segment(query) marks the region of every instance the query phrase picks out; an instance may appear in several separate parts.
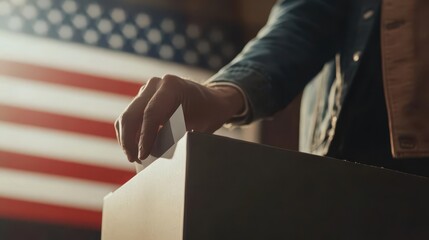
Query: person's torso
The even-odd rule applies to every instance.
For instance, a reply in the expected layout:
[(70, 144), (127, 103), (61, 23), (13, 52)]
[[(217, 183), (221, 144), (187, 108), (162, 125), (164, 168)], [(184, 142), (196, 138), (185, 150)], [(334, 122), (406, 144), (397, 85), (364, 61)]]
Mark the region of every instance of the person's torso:
[[(389, 62), (386, 58), (385, 44), (381, 48), (380, 39), (380, 1), (366, 1), (351, 1), (343, 44), (335, 59), (328, 63), (321, 72), (305, 90), (302, 102), (300, 132), (300, 150), (321, 155), (333, 155), (339, 158), (350, 158), (357, 157), (363, 162), (382, 166), (392, 158), (390, 144), (388, 122), (395, 118), (400, 121), (400, 128), (410, 124), (403, 115), (392, 116), (391, 102), (389, 102), (390, 118), (388, 118), (383, 90), (382, 61)], [(408, 102), (417, 101), (411, 98), (405, 99), (398, 97), (399, 90), (395, 88), (393, 94), (388, 92), (388, 99), (394, 97), (395, 103), (399, 101)], [(429, 91), (429, 86), (424, 84), (429, 81), (422, 81), (414, 77), (406, 79), (408, 84), (415, 82), (424, 89)], [(410, 127), (409, 132), (420, 135), (420, 141), (425, 141), (425, 137), (429, 138), (429, 130), (424, 130), (420, 133), (416, 133), (416, 127)], [(415, 111), (419, 110), (416, 123), (429, 122), (429, 117), (424, 116), (424, 109), (415, 109)], [(412, 58), (421, 57), (418, 62), (429, 63), (424, 57), (429, 56), (429, 52), (426, 47), (427, 55), (422, 56), (416, 55)], [(429, 106), (429, 101), (419, 96), (419, 106)], [(422, 36), (428, 31), (415, 35), (418, 41), (422, 41)], [(428, 77), (427, 72), (423, 73), (421, 69), (417, 77)], [(382, 19), (381, 29), (386, 28), (386, 17)], [(386, 30), (382, 30), (383, 36), (387, 35)], [(419, 46), (424, 44), (417, 42), (415, 47)], [(388, 15), (384, 12), (391, 9), (383, 9), (383, 14)], [(417, 23), (422, 20), (415, 18)], [(385, 55), (381, 55), (382, 48)], [(380, 159), (379, 163), (373, 159)]]

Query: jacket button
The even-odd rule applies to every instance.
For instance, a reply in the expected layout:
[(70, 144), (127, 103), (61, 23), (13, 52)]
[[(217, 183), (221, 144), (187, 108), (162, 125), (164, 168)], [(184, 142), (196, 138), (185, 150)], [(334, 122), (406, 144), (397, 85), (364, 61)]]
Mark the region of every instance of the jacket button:
[(358, 51), (354, 53), (353, 56), (353, 60), (354, 62), (358, 62), (359, 61), (361, 56), (361, 52), (359, 51)]
[(373, 10), (369, 10), (365, 12), (362, 17), (363, 17), (364, 20), (367, 20), (373, 17), (374, 16), (374, 12)]

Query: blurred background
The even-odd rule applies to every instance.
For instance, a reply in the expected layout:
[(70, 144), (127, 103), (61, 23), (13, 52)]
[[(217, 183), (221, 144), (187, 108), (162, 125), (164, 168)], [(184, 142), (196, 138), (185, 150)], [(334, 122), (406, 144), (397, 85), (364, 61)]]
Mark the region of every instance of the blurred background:
[[(171, 73), (197, 81), (204, 81), (233, 58), (264, 24), (275, 0), (53, 0), (0, 0), (0, 239), (100, 239), (102, 198), (134, 176), (134, 168), (126, 160), (115, 139), (113, 123), (143, 83), (151, 77)], [(277, 114), (274, 119), (257, 123), (247, 127), (232, 130), (222, 129), (216, 133), (240, 139), (292, 149), (297, 149), (298, 114), (299, 98), (287, 109)]]

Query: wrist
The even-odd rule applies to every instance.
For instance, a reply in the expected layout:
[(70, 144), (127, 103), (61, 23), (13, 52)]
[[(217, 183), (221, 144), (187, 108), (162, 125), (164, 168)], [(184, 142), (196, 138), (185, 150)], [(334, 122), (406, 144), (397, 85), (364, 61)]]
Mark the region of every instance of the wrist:
[(223, 102), (224, 106), (231, 118), (239, 117), (243, 117), (247, 114), (248, 110), (247, 101), (246, 97), (239, 87), (234, 85), (224, 84), (217, 84), (215, 85), (209, 85), (208, 87), (216, 92), (217, 95), (221, 97), (224, 101)]

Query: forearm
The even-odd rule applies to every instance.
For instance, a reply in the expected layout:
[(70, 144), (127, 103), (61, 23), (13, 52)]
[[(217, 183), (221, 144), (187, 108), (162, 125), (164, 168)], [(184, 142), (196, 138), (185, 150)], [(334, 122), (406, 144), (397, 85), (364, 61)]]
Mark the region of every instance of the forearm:
[(254, 40), (247, 45), (239, 56), (210, 79), (210, 82), (232, 82), (241, 88), (247, 94), (252, 115), (251, 120), (271, 115), (275, 112), (285, 107), (321, 69), (325, 63), (333, 57), (338, 48), (343, 25), (343, 19), (346, 13), (346, 1), (334, 0), (322, 0), (290, 1), (280, 1), (273, 10), (269, 21)]

